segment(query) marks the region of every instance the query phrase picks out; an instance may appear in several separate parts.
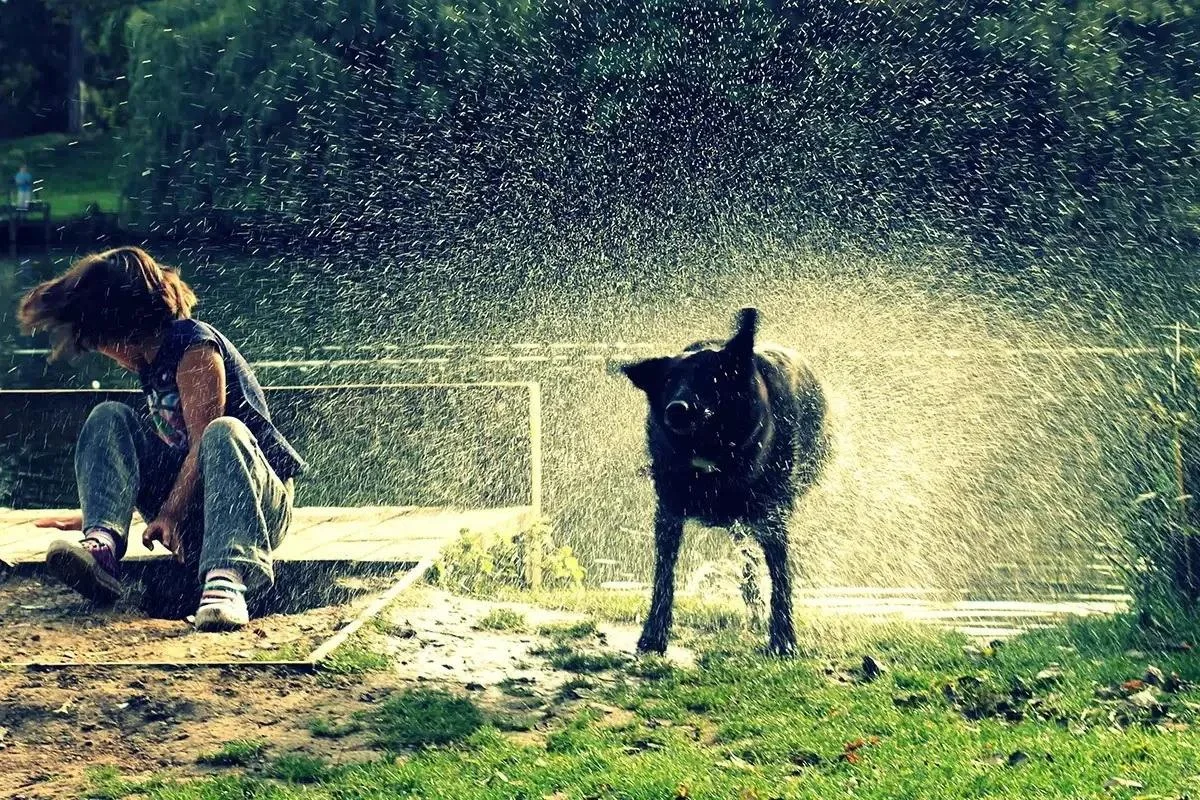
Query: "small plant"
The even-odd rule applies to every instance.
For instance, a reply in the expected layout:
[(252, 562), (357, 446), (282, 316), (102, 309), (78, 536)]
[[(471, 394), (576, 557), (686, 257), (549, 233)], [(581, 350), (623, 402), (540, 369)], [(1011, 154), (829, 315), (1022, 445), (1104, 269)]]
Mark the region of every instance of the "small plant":
[(288, 753), (275, 760), (270, 769), (270, 776), (291, 783), (313, 783), (321, 781), (329, 775), (329, 769), (323, 759), (302, 753)]
[(360, 721), (354, 720), (339, 725), (325, 719), (314, 719), (309, 724), (309, 730), (312, 736), (320, 738), (338, 739), (361, 731), (363, 726)]
[(1195, 488), (1200, 472), (1192, 443), (1200, 432), (1196, 423), (1196, 406), (1200, 391), (1194, 371), (1172, 367), (1172, 384), (1176, 389), (1166, 396), (1143, 384), (1130, 387), (1130, 395), (1141, 407), (1141, 424), (1138, 430), (1137, 453), (1131, 482), (1142, 492), (1127, 507), (1125, 522), (1126, 536), (1135, 558), (1118, 564), (1130, 581), (1139, 615), (1144, 620), (1164, 621), (1190, 619), (1192, 608), (1200, 596), (1200, 533), (1197, 528)]
[(620, 668), (628, 662), (628, 657), (618, 653), (602, 653), (573, 652), (569, 653), (552, 655), (550, 659), (551, 666), (565, 671), (581, 673), (595, 673)]
[(393, 751), (415, 747), (445, 744), (465, 739), (484, 725), (484, 716), (471, 701), (437, 690), (413, 689), (386, 701), (370, 718), (379, 745)]
[(544, 588), (581, 588), (586, 572), (569, 546), (556, 546), (553, 541), (553, 527), (545, 518), (541, 518), (518, 536), (518, 542), (527, 550), (531, 548), (536, 551), (534, 557), (540, 562), (542, 573), (542, 584)]
[(496, 608), (479, 620), (478, 627), (485, 630), (508, 631), (518, 632), (526, 629), (527, 623), (524, 615), (511, 609), (503, 608)]
[(132, 780), (123, 777), (117, 767), (107, 766), (86, 770), (87, 788), (85, 796), (91, 800), (120, 800), (127, 797), (139, 797), (148, 796), (156, 790), (169, 786), (172, 780), (163, 775), (156, 775), (146, 779)]
[(244, 739), (227, 742), (220, 750), (213, 753), (203, 754), (197, 757), (197, 763), (212, 766), (236, 766), (245, 767), (261, 759), (267, 748), (267, 742), (260, 740), (249, 740)]
[(551, 526), (545, 520), (539, 520), (520, 533), (502, 535), (477, 533), (464, 528), (458, 539), (445, 548), (430, 578), (431, 582), (457, 592), (474, 595), (489, 595), (508, 587), (527, 585), (531, 577), (525, 573), (527, 566), (535, 562), (540, 565), (542, 588), (581, 588), (586, 574), (570, 547), (554, 545)]
[(384, 614), (373, 617), (370, 622), (371, 628), (383, 635), (396, 638), (407, 639), (411, 638), (416, 635), (416, 630), (406, 623), (398, 623), (387, 614)]

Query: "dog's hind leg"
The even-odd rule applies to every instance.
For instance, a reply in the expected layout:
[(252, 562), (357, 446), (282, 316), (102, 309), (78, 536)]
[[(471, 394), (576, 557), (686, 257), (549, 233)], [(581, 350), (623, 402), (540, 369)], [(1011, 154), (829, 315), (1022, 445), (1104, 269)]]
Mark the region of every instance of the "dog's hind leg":
[(783, 656), (793, 656), (796, 649), (796, 637), (793, 620), (792, 601), (792, 578), (788, 555), (788, 541), (787, 518), (771, 518), (756, 527), (757, 537), (763, 551), (771, 579), (771, 609), (768, 651), (773, 654)]
[(655, 541), (656, 551), (653, 588), (650, 611), (637, 645), (637, 651), (663, 653), (666, 649), (668, 636), (672, 621), (675, 570), (683, 534), (684, 519), (664, 509), (660, 505), (656, 513), (655, 526)]
[(746, 605), (750, 628), (756, 631), (762, 630), (765, 614), (765, 610), (758, 579), (760, 561), (758, 557), (757, 544), (753, 536), (748, 536), (745, 526), (738, 524), (733, 527), (731, 532), (742, 560), (742, 577), (741, 590), (743, 599)]

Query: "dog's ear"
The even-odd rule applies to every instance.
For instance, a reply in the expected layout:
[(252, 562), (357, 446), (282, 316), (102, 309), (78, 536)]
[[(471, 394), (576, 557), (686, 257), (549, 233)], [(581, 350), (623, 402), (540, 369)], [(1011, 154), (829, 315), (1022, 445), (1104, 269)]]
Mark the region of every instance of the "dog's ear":
[(755, 344), (755, 337), (757, 332), (759, 319), (759, 310), (754, 307), (745, 307), (738, 312), (735, 331), (731, 339), (726, 343), (726, 349), (739, 355), (752, 356)]
[(665, 381), (667, 370), (672, 360), (670, 357), (657, 357), (631, 363), (621, 364), (619, 369), (634, 385), (650, 396), (654, 396), (661, 392)]

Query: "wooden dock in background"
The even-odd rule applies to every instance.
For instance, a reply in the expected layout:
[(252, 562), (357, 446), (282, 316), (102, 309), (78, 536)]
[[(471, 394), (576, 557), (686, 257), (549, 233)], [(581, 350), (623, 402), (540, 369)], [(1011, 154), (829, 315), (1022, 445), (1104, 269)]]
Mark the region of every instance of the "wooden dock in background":
[[(402, 564), (415, 564), (434, 558), (465, 529), (475, 533), (500, 536), (517, 533), (535, 517), (533, 506), (469, 510), (415, 507), (365, 507), (361, 508), (303, 507), (295, 509), (290, 531), (274, 555), (280, 561), (332, 562), (343, 561)], [(46, 551), (53, 540), (78, 537), (78, 533), (33, 527), (33, 520), (73, 513), (59, 510), (0, 510), (0, 563), (10, 567), (43, 563)], [(136, 518), (130, 533), (127, 560), (142, 561), (169, 557), (168, 552), (159, 545), (153, 552), (146, 550), (140, 540), (145, 523)]]
[(21, 228), (40, 224), (42, 229), (44, 246), (47, 252), (50, 248), (51, 238), (51, 208), (49, 203), (34, 200), (26, 209), (21, 209), (12, 204), (0, 205), (0, 218), (9, 235), (9, 251), (10, 257), (16, 257), (18, 250), (18, 240)]

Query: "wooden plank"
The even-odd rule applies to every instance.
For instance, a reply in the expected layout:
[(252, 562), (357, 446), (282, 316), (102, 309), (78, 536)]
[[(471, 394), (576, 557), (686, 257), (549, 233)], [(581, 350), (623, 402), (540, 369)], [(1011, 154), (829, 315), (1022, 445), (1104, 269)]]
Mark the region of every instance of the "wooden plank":
[(319, 663), (330, 655), (338, 647), (346, 641), (367, 622), (386, 608), (402, 593), (416, 582), (433, 564), (433, 558), (425, 558), (394, 585), (378, 598), (353, 621), (316, 649), (309, 656), (307, 660), (315, 664)]
[[(419, 517), (418, 510), (408, 507), (393, 508), (375, 507), (370, 514), (333, 514), (324, 522), (296, 530), (295, 523), (275, 555), (281, 560), (305, 560), (309, 552), (316, 549), (328, 550), (330, 544), (336, 544), (344, 540), (365, 538), (371, 541), (380, 541), (398, 535), (405, 535), (405, 521)], [(384, 526), (400, 524), (399, 529), (385, 529)]]
[(395, 518), (411, 511), (413, 507), (387, 507), (374, 506), (358, 508), (315, 507), (298, 508), (294, 510), (292, 523), (289, 530), (289, 536), (302, 534), (320, 526), (350, 522), (356, 522), (366, 525), (376, 524), (382, 520)]
[[(298, 532), (326, 522), (335, 522), (355, 520), (380, 520), (393, 519), (418, 509), (414, 507), (394, 507), (381, 506), (358, 508), (314, 507), (302, 507), (294, 510), (291, 532)], [(79, 514), (77, 509), (16, 510), (0, 508), (0, 546), (14, 536), (14, 531), (24, 534), (29, 531), (50, 530), (32, 528), (32, 522), (44, 517), (64, 517)], [(132, 527), (140, 531), (144, 524), (139, 515), (135, 514)]]
[[(327, 549), (332, 546), (341, 546), (347, 544), (347, 538), (356, 532), (364, 530), (364, 525), (357, 522), (334, 522), (309, 530), (308, 535), (298, 536), (288, 535), (276, 551), (276, 558), (283, 560), (304, 560), (310, 552), (319, 549)], [(382, 537), (375, 537), (366, 540), (378, 544), (387, 540)], [(396, 536), (396, 532), (392, 531), (391, 535)]]
[(7, 541), (27, 529), (32, 529), (32, 523), (37, 520), (46, 517), (65, 515), (72, 512), (46, 511), (9, 511), (0, 512), (0, 541)]
[[(531, 507), (462, 510), (441, 508), (379, 507), (356, 508), (304, 507), (295, 510), (293, 528), (274, 555), (280, 561), (330, 560), (337, 561), (374, 561), (398, 563), (415, 563), (438, 552), (465, 529), (480, 533), (514, 533), (530, 518)], [(0, 561), (10, 565), (42, 562), (47, 549), (54, 540), (75, 537), (77, 533), (33, 528), (30, 524), (34, 518), (61, 514), (60, 510), (44, 511), (0, 511), (0, 525), (12, 524), (18, 535), (0, 540)], [(141, 537), (145, 524), (136, 518), (129, 537), (126, 561), (141, 561), (169, 557), (160, 545), (150, 552), (141, 544)]]
[(319, 527), (309, 535), (287, 538), (276, 553), (279, 560), (337, 560), (399, 562), (417, 561), (432, 548), (439, 549), (454, 539), (465, 528), (481, 532), (515, 531), (526, 517), (525, 508), (460, 511), (422, 509), (419, 513), (410, 512), (374, 525), (366, 525), (355, 522), (339, 522)]
[[(302, 560), (307, 562), (328, 561), (351, 561), (365, 563), (380, 563), (409, 564), (418, 562), (427, 557), (438, 557), (447, 542), (443, 540), (422, 540), (389, 547), (375, 543), (361, 543), (349, 545), (342, 543), (328, 543), (306, 552)], [(288, 560), (280, 557), (281, 561)]]
[[(541, 396), (540, 385), (534, 383), (530, 388), (530, 424), (529, 431), (531, 455), (531, 498), (530, 503), (534, 515), (539, 518), (542, 514), (543, 492), (543, 456)], [(527, 589), (537, 590), (541, 588), (542, 578), (542, 549), (540, 545), (525, 548), (525, 563), (522, 568)]]
[[(78, 536), (77, 532), (40, 529), (24, 526), (18, 538), (0, 542), (0, 561), (10, 564), (41, 562), (47, 549), (54, 541), (65, 538), (70, 539)], [(167, 557), (167, 552), (157, 545), (153, 551), (144, 548), (141, 539), (146, 525), (140, 521), (131, 526), (125, 561), (140, 561)], [(293, 537), (289, 535), (285, 540), (284, 546), (294, 548), (301, 543), (318, 544), (325, 540), (325, 529), (317, 523), (310, 537)], [(288, 550), (282, 548), (278, 556), (283, 560), (299, 560), (288, 556)]]

